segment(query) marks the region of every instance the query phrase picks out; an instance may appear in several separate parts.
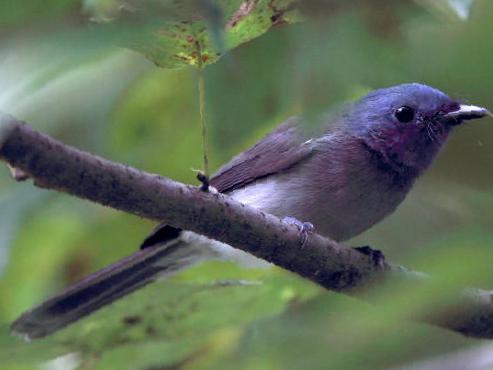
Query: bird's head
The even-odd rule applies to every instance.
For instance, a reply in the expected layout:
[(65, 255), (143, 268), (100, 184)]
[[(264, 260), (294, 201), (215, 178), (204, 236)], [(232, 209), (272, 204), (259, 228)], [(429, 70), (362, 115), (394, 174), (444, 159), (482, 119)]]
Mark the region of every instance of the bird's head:
[(353, 105), (344, 118), (345, 125), (351, 135), (355, 136), (372, 151), (381, 157), (384, 162), (395, 170), (405, 169), (410, 170), (418, 174), (429, 166), (436, 154), (447, 138), (452, 128), (466, 121), (491, 115), (487, 109), (471, 105), (462, 104), (436, 89), (422, 84), (412, 83), (376, 90), (372, 92)]

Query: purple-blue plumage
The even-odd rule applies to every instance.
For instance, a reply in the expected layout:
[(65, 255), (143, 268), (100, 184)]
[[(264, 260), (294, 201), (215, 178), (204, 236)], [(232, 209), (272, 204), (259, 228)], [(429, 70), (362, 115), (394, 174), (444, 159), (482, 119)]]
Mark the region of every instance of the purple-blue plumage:
[[(358, 102), (344, 116), (341, 126), (347, 128), (347, 134), (355, 135), (365, 142), (369, 147), (380, 154), (384, 162), (399, 172), (402, 166), (411, 168), (419, 174), (428, 167), (447, 137), (452, 126), (443, 118), (448, 113), (459, 110), (460, 103), (452, 99), (440, 91), (425, 85), (413, 83), (377, 90), (369, 94)], [(402, 107), (409, 107), (414, 113), (412, 119), (407, 122), (400, 122), (396, 115), (397, 110)]]
[[(450, 116), (451, 112), (460, 112), (462, 105), (436, 89), (420, 84), (412, 83), (374, 91), (328, 120), (327, 126), (318, 137), (310, 138), (304, 137), (301, 125), (293, 120), (283, 125), (248, 151), (241, 154), (225, 167), (212, 179), (212, 183), (224, 184), (223, 178), (230, 180), (229, 189), (237, 189), (230, 179), (235, 179), (242, 185), (231, 194), (239, 200), (281, 217), (290, 216), (313, 224), (317, 232), (339, 241), (354, 237), (392, 213), (403, 200), (420, 174), (430, 165), (451, 131), (464, 118), (457, 114)], [(263, 164), (253, 175), (251, 166), (246, 172), (240, 167), (248, 160)], [(474, 107), (479, 114), (465, 118), (476, 118), (487, 113), (483, 108)], [(273, 165), (281, 159), (289, 165), (281, 169)], [(290, 150), (279, 151), (281, 143)], [(245, 182), (244, 174), (255, 181)], [(302, 158), (290, 154), (303, 152)]]

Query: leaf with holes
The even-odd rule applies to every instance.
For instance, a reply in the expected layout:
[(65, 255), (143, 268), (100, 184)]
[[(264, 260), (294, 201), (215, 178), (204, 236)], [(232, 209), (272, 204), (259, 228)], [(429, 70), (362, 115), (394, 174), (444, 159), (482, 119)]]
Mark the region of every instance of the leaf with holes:
[(87, 3), (90, 11), (101, 26), (116, 35), (118, 44), (139, 51), (160, 67), (175, 68), (190, 65), (198, 66), (214, 63), (229, 50), (261, 35), (276, 25), (296, 22), (300, 18), (294, 7), (294, 0), (188, 0), (184, 1), (168, 0), (113, 0), (109, 2), (105, 0), (92, 0)]

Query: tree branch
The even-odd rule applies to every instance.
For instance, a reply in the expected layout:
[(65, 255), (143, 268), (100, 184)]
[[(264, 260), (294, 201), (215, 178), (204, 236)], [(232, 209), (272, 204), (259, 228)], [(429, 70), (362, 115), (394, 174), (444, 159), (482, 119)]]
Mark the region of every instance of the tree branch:
[[(364, 288), (372, 283), (397, 280), (402, 280), (413, 286), (426, 284), (432, 280), (425, 274), (414, 272), (382, 260), (376, 260), (356, 250), (313, 233), (302, 246), (298, 229), (294, 226), (283, 223), (278, 218), (237, 202), (226, 195), (201, 191), (198, 187), (188, 186), (157, 175), (146, 173), (67, 146), (37, 131), (8, 115), (0, 114), (0, 158), (32, 179), (38, 186), (68, 193), (110, 207), (147, 218), (164, 222), (172, 226), (193, 231), (228, 244), (305, 277), (330, 290), (367, 298)], [(424, 314), (418, 314), (415, 318), (474, 337), (493, 338), (493, 293), (474, 289), (466, 289), (457, 293), (456, 297)]]

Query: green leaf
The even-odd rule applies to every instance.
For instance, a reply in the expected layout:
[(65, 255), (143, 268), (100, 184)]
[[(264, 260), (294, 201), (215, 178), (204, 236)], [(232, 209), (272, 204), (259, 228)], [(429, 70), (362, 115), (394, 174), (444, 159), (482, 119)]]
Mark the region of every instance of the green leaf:
[(216, 1), (194, 0), (183, 1), (161, 0), (130, 1), (118, 0), (87, 0), (87, 7), (97, 20), (104, 23), (108, 29), (118, 33), (121, 37), (120, 43), (143, 54), (157, 65), (166, 68), (174, 68), (189, 65), (207, 65), (215, 62), (229, 50), (261, 35), (275, 25), (294, 22), (300, 19), (296, 11), (292, 10), (294, 0), (230, 0)]
[(0, 326), (0, 363), (2, 363), (2, 368), (9, 368), (9, 366), (19, 365), (38, 364), (43, 361), (47, 361), (62, 354), (68, 350), (57, 343), (48, 340), (29, 343), (22, 343), (21, 340), (10, 335), (8, 325), (2, 323)]
[(278, 269), (258, 270), (244, 270), (234, 265), (212, 262), (188, 271), (171, 281), (153, 284), (135, 293), (47, 338), (26, 344), (8, 337), (6, 327), (0, 327), (0, 362), (4, 365), (19, 363), (34, 363), (72, 352), (79, 353), (82, 363), (89, 362), (96, 369), (135, 369), (157, 367), (189, 361), (198, 356), (207, 356), (209, 350), (220, 342), (220, 347), (235, 345), (246, 327), (257, 320), (282, 313), (290, 303), (303, 301), (316, 295), (321, 289), (312, 284)]

